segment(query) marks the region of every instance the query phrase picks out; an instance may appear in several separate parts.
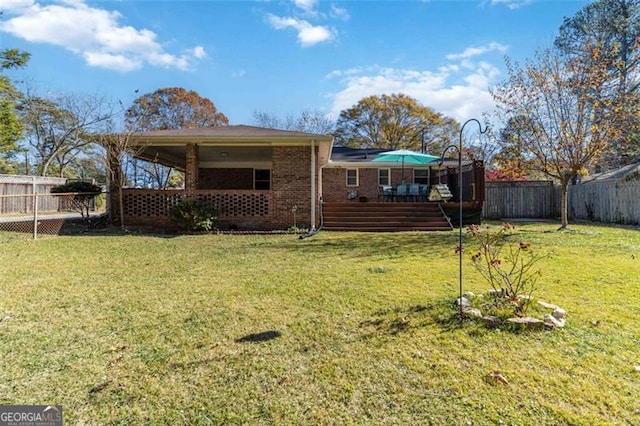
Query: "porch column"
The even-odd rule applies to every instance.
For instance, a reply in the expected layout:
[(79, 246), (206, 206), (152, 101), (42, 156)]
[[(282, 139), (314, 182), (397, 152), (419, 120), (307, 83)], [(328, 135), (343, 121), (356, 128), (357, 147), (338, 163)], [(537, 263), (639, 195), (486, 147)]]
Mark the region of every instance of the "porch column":
[(198, 189), (199, 173), (199, 148), (197, 144), (193, 143), (186, 144), (186, 156), (185, 179), (185, 191), (187, 196), (192, 195)]

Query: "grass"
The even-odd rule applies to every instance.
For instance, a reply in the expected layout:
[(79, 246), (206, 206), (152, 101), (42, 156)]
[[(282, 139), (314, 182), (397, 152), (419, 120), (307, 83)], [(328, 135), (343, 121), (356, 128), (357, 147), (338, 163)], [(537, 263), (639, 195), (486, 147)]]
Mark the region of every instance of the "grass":
[[(640, 268), (640, 233), (638, 229), (576, 224), (570, 232), (554, 232), (554, 224), (523, 224), (517, 228), (517, 238), (532, 242), (536, 250), (553, 250), (554, 256), (543, 261), (537, 296), (569, 311), (568, 327), (550, 332), (516, 333), (456, 320), (451, 303), (458, 293), (457, 232), (383, 234), (327, 233), (300, 241), (291, 235), (246, 236), (218, 235), (182, 236), (108, 235), (60, 236), (31, 241), (8, 234), (0, 234), (0, 404), (62, 404), (67, 424), (500, 424), (640, 424), (640, 320), (639, 276)], [(478, 293), (487, 289), (464, 255), (465, 289)], [(508, 386), (486, 379), (490, 372), (500, 372), (509, 382)]]

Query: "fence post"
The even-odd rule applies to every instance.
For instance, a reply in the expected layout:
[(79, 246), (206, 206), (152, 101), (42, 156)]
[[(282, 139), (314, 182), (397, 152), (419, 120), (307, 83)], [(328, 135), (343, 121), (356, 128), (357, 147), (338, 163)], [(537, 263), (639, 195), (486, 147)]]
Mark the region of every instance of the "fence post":
[(34, 213), (33, 224), (33, 239), (36, 240), (37, 238), (38, 218), (38, 204), (37, 193), (33, 192), (33, 209)]

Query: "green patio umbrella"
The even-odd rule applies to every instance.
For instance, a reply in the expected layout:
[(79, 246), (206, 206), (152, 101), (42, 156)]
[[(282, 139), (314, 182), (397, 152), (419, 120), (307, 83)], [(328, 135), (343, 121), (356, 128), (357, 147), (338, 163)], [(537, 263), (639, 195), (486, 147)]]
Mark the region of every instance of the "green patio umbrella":
[(371, 162), (396, 163), (401, 163), (402, 180), (404, 184), (404, 167), (405, 163), (415, 165), (425, 165), (441, 158), (440, 157), (422, 153), (406, 150), (395, 150), (378, 154)]

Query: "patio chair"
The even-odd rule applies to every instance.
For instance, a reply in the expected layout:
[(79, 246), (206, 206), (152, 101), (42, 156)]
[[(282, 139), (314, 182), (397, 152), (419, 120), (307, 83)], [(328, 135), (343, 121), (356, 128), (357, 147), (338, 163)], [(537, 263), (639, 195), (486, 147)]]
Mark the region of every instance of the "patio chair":
[(419, 188), (419, 192), (420, 198), (422, 201), (426, 201), (429, 193), (429, 185), (425, 184), (420, 184)]
[(387, 185), (379, 185), (378, 190), (378, 196), (379, 200), (386, 201), (393, 201), (394, 196), (393, 189), (391, 186)]
[(406, 184), (399, 184), (396, 189), (396, 197), (402, 201), (406, 201), (407, 200), (408, 192), (408, 185)]
[(408, 196), (410, 200), (414, 201), (418, 201), (418, 198), (420, 194), (419, 191), (419, 184), (415, 183), (413, 183), (409, 185), (408, 190)]

